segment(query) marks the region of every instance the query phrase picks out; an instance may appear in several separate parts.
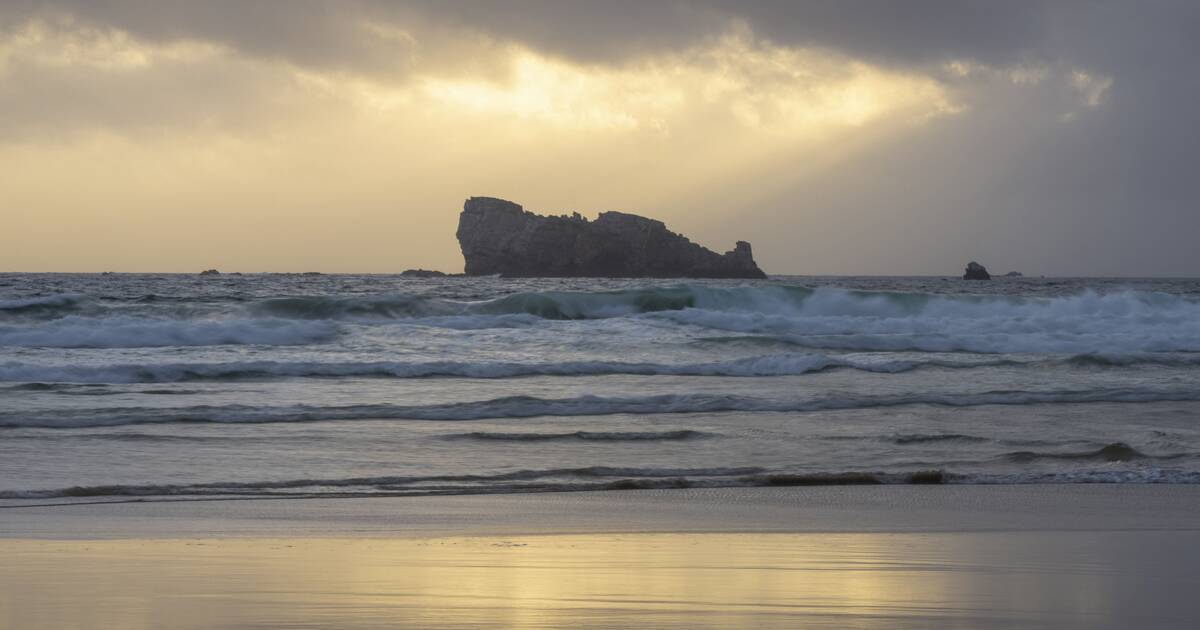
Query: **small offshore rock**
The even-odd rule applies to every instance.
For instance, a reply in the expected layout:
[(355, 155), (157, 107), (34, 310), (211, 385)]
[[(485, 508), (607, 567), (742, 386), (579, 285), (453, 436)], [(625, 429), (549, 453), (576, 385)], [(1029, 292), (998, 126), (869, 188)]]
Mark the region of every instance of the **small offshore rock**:
[(416, 269), (408, 269), (403, 271), (400, 275), (405, 277), (426, 278), (434, 278), (445, 277), (449, 274), (436, 270)]
[(220, 273), (217, 269), (206, 269), (198, 274), (202, 276), (207, 276), (220, 275), (221, 271)]
[(984, 266), (975, 261), (971, 261), (966, 268), (963, 278), (967, 280), (990, 280), (991, 276)]

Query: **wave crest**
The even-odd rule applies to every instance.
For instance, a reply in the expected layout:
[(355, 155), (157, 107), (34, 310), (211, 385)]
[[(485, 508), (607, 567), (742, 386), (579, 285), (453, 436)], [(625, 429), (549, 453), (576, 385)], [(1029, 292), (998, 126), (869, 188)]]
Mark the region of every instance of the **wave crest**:
[[(546, 320), (590, 320), (614, 318), (640, 318), (767, 339), (818, 350), (1079, 354), (1103, 362), (1106, 354), (1200, 352), (1200, 300), (1171, 294), (1131, 291), (1102, 294), (1088, 291), (1073, 295), (1032, 298), (859, 291), (776, 285), (723, 287), (695, 284), (667, 287), (591, 292), (551, 291), (518, 293), (484, 301), (453, 300), (417, 294), (273, 297), (249, 303), (225, 300), (194, 309), (138, 302), (115, 305), (75, 295), (52, 296), (0, 302), (0, 313), (21, 313), (51, 317), (36, 327), (0, 327), (0, 345), (71, 347), (119, 347), (121, 343), (154, 345), (202, 345), (201, 337), (238, 338), (233, 332), (213, 333), (213, 327), (281, 327), (280, 321), (331, 327), (340, 321), (369, 324), (396, 323), (467, 330), (542, 326)], [(157, 329), (148, 342), (137, 339), (122, 326), (135, 320)], [(85, 335), (84, 325), (113, 329), (109, 341)], [(326, 338), (325, 334), (291, 335), (299, 344)], [(86, 302), (88, 319), (71, 310)], [(180, 344), (166, 342), (171, 335), (184, 339)]]

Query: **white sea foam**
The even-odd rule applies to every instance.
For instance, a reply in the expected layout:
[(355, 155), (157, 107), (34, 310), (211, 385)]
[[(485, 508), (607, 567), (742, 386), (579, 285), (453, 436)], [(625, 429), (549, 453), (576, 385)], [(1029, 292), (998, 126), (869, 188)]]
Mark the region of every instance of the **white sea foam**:
[[(13, 300), (3, 303), (21, 313), (35, 307), (51, 317), (34, 324), (0, 326), (0, 345), (64, 347), (120, 347), (124, 345), (207, 345), (213, 343), (308, 343), (328, 340), (336, 321), (370, 324), (398, 323), (469, 331), (544, 326), (546, 321), (627, 318), (666, 322), (701, 328), (770, 336), (815, 349), (890, 351), (965, 351), (987, 353), (1077, 353), (1200, 352), (1200, 300), (1175, 295), (1130, 291), (1102, 294), (1090, 292), (1054, 297), (971, 296), (851, 291), (842, 289), (772, 286), (724, 288), (696, 285), (603, 292), (530, 292), (484, 301), (460, 301), (416, 295), (316, 296), (266, 299), (216, 313), (206, 307), (201, 318), (188, 318), (186, 309), (160, 312), (154, 317), (129, 315), (127, 305), (109, 308), (109, 317), (81, 317), (70, 310), (83, 298), (77, 294)], [(145, 309), (165, 308), (152, 302)]]
[(682, 324), (743, 333), (772, 335), (786, 341), (812, 348), (866, 351), (899, 351), (1005, 353), (1089, 353), (1200, 352), (1200, 302), (1169, 295), (1127, 292), (1102, 295), (1091, 293), (1051, 298), (954, 297), (911, 294), (865, 294), (833, 289), (817, 289), (801, 300), (778, 302), (770, 306), (760, 301), (757, 310), (696, 308), (655, 313), (650, 316)]
[(1103, 294), (1087, 292), (1066, 296), (1029, 298), (850, 291), (830, 288), (810, 289), (783, 286), (722, 288), (687, 286), (674, 288), (600, 293), (528, 293), (486, 302), (461, 304), (462, 315), (413, 318), (413, 323), (467, 329), (537, 325), (537, 319), (582, 319), (640, 317), (703, 328), (772, 336), (810, 348), (867, 351), (899, 351), (1007, 353), (1076, 353), (1200, 352), (1200, 301), (1174, 295), (1131, 291)]

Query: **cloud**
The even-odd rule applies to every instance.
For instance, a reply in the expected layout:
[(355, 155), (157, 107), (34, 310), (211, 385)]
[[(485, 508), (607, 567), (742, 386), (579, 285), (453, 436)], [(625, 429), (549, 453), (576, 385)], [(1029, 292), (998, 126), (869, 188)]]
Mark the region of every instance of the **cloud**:
[[(47, 257), (40, 243), (71, 238), (70, 251), (88, 261), (105, 255), (105, 267), (145, 267), (167, 253), (184, 269), (200, 264), (247, 268), (388, 269), (398, 246), (420, 262), (453, 269), (458, 265), (452, 239), (455, 206), (474, 191), (508, 195), (545, 211), (563, 201), (638, 209), (649, 203), (680, 227), (701, 227), (711, 209), (695, 202), (701, 194), (766, 167), (779, 152), (801, 146), (816, 149), (850, 132), (864, 138), (954, 112), (947, 95), (932, 78), (889, 71), (829, 52), (772, 46), (742, 29), (677, 52), (649, 56), (617, 66), (580, 64), (514, 45), (495, 48), (497, 74), (439, 73), (439, 65), (419, 66), (402, 79), (326, 71), (246, 57), (218, 44), (150, 42), (113, 29), (48, 27), (36, 22), (8, 41), (4, 84), (22, 86), (6, 95), (23, 106), (3, 129), (9, 144), (0, 143), (0, 171), (8, 178), (5, 204), (25, 227), (6, 231), (8, 265)], [(261, 233), (289, 236), (264, 248), (255, 245)], [(603, 181), (620, 181), (622, 193), (615, 194)], [(215, 249), (228, 262), (210, 261)]]
[(1070, 11), (1056, 3), (1036, 1), (1010, 4), (973, 0), (926, 0), (902, 3), (882, 3), (860, 0), (796, 2), (789, 0), (760, 0), (753, 2), (705, 0), (649, 2), (622, 0), (600, 3), (583, 0), (418, 0), (402, 2), (383, 0), (264, 0), (259, 2), (164, 0), (149, 2), (134, 0), (15, 0), (0, 11), (4, 23), (18, 23), (27, 19), (66, 20), (103, 29), (119, 29), (138, 39), (154, 43), (178, 40), (202, 40), (232, 48), (245, 55), (280, 60), (303, 67), (377, 73), (401, 72), (411, 61), (404, 44), (388, 34), (422, 32), (461, 42), (472, 39), (517, 44), (580, 63), (621, 63), (643, 56), (690, 48), (739, 25), (780, 46), (830, 49), (877, 65), (908, 66), (936, 64), (950, 58), (968, 57), (990, 65), (1007, 65), (1048, 46), (1047, 21)]
[[(748, 237), (768, 270), (822, 273), (953, 273), (967, 257), (1037, 273), (1171, 273), (1200, 266), (1200, 256), (1183, 235), (1200, 231), (1193, 171), (1200, 140), (1192, 111), (1200, 81), (1190, 66), (1200, 53), (1190, 28), (1200, 10), (1186, 3), (914, 2), (587, 2), (523, 0), (512, 2), (242, 2), (14, 0), (0, 6), (0, 242), (0, 268), (96, 267), (115, 254), (129, 269), (210, 267), (215, 251), (244, 268), (390, 270), (396, 265), (456, 268), (460, 263), (452, 237), (455, 208), (469, 193), (508, 196), (540, 211), (621, 209), (652, 213), (716, 249)], [(58, 245), (70, 256), (43, 258), (33, 245), (75, 230), (88, 236)], [(263, 248), (259, 233), (287, 236)]]
[[(692, 108), (726, 116), (730, 123), (797, 135), (863, 125), (902, 109), (920, 110), (915, 118), (955, 111), (943, 85), (932, 77), (881, 68), (838, 53), (770, 44), (744, 26), (732, 25), (728, 31), (679, 50), (648, 55), (618, 64), (587, 64), (551, 55), (526, 45), (468, 38), (454, 50), (428, 31), (404, 30), (392, 24), (357, 21), (356, 29), (362, 36), (387, 42), (405, 61), (405, 73), (382, 75), (330, 66), (315, 67), (246, 54), (232, 43), (198, 38), (196, 33), (180, 39), (139, 38), (135, 32), (57, 15), (54, 19), (39, 15), (12, 29), (0, 43), (0, 101), (8, 114), (0, 124), (0, 138), (45, 138), (78, 130), (102, 129), (116, 133), (134, 133), (145, 128), (255, 133), (255, 125), (345, 107), (376, 111), (419, 107), (450, 108), (466, 116), (486, 113), (520, 121), (552, 122), (561, 126), (619, 130), (648, 129), (671, 134), (669, 120)], [(477, 60), (473, 63), (447, 63), (447, 58)], [(428, 49), (447, 53), (427, 56)]]

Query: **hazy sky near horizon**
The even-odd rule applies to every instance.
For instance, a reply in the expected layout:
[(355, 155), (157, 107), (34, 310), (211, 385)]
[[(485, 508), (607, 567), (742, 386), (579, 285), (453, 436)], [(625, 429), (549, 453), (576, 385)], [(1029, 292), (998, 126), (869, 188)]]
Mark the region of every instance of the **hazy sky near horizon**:
[(972, 258), (994, 270), (1053, 275), (1200, 275), (1200, 70), (1200, 2), (789, 1), (604, 1), (422, 2), (7, 0), (0, 2), (0, 271), (261, 271), (392, 272), (415, 266), (460, 272), (463, 262), (453, 234), (464, 197), (482, 195), (508, 198), (538, 213), (625, 211), (649, 215), (719, 252), (748, 239), (767, 273), (955, 275)]

